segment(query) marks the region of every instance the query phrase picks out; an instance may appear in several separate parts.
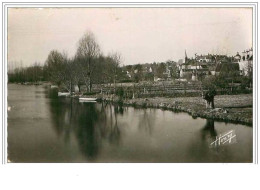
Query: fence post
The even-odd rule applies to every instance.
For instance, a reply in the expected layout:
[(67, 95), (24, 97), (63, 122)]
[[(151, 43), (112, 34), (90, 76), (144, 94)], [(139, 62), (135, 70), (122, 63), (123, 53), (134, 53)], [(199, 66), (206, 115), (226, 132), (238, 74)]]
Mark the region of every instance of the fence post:
[(135, 99), (135, 85), (134, 83), (133, 90), (133, 95), (132, 99)]

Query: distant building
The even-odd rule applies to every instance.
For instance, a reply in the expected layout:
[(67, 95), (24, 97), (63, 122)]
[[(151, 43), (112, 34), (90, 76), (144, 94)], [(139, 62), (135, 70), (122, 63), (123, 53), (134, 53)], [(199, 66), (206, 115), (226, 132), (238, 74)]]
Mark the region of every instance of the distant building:
[(201, 63), (204, 62), (204, 63), (208, 63), (212, 61), (211, 56), (207, 55), (199, 55), (201, 56), (196, 56), (196, 60)]
[(240, 62), (241, 61), (241, 57), (238, 51), (235, 57), (234, 55), (234, 62)]
[(165, 81), (165, 79), (156, 77), (154, 77), (154, 81), (157, 82), (161, 81)]
[(187, 56), (186, 49), (185, 52), (185, 63), (178, 65), (179, 72), (180, 76), (180, 78), (191, 77), (191, 81), (192, 79), (193, 81), (197, 80), (198, 73), (199, 74), (208, 74), (208, 68), (206, 63), (210, 61), (207, 60), (209, 60), (207, 56), (196, 56), (196, 58), (194, 59), (189, 59)]
[(251, 71), (252, 73), (253, 59), (253, 50), (252, 48), (247, 50), (246, 50), (242, 52), (242, 56), (241, 57), (239, 53), (238, 52), (234, 58), (234, 62), (239, 64), (239, 68), (240, 72), (241, 75), (248, 76)]
[(131, 75), (129, 71), (126, 71), (126, 75), (130, 78), (131, 78)]
[[(239, 68), (238, 63), (241, 63), (243, 58), (239, 54), (239, 52), (236, 56), (232, 57), (228, 57), (227, 55), (211, 54), (203, 55), (199, 55), (195, 54), (195, 59), (191, 58), (188, 58), (185, 50), (185, 62), (179, 65), (178, 64), (179, 74), (180, 78), (184, 78), (194, 80), (198, 80), (198, 77), (201, 77), (209, 75), (217, 75), (221, 72), (229, 72), (232, 68), (232, 71), (239, 71)], [(246, 60), (250, 60), (251, 54), (249, 50), (244, 56), (245, 61)]]

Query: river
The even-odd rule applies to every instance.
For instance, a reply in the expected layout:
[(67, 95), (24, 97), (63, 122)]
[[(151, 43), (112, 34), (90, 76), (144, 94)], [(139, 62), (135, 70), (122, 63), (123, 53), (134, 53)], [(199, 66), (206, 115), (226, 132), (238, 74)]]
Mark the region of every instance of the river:
[[(80, 163), (85, 162), (156, 162), (172, 163), (209, 162), (219, 162), (223, 163), (236, 162), (252, 162), (253, 154), (253, 128), (243, 125), (220, 122), (198, 118), (195, 119), (186, 113), (177, 113), (156, 109), (137, 109), (130, 107), (117, 108), (109, 104), (93, 103), (79, 103), (77, 99), (65, 98), (57, 97), (57, 92), (51, 89), (47, 86), (34, 86), (26, 85), (8, 84), (8, 161), (13, 162), (25, 163), (36, 162), (52, 162), (76, 162)], [(235, 143), (214, 147), (209, 146), (220, 135), (229, 131), (233, 129), (236, 136)]]

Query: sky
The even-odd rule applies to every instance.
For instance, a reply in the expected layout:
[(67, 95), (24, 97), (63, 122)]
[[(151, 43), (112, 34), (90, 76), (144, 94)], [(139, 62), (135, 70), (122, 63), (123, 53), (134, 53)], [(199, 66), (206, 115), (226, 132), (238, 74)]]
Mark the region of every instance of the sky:
[(143, 63), (162, 62), (168, 60), (177, 61), (184, 58), (186, 49), (188, 57), (194, 57), (194, 53), (201, 54), (209, 54), (207, 53), (233, 55), (244, 50), (252, 47), (252, 9), (248, 8), (8, 8), (8, 64), (20, 63), (24, 66), (30, 66), (36, 62), (44, 64), (50, 51), (55, 49), (61, 52), (65, 52), (72, 58), (75, 54), (79, 39), (88, 31), (92, 31), (94, 34), (102, 52), (106, 55), (112, 52), (119, 52), (122, 57), (122, 64), (125, 65)]

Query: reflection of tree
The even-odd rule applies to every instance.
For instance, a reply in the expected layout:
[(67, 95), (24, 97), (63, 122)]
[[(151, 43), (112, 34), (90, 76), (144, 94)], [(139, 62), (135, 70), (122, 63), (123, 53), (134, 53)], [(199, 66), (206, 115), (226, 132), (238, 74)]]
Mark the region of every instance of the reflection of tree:
[(50, 109), (52, 117), (52, 121), (53, 121), (55, 127), (54, 129), (57, 135), (59, 136), (63, 135), (64, 129), (68, 116), (68, 110), (70, 109), (66, 109), (67, 105), (68, 107), (69, 105), (68, 99), (62, 98), (58, 98), (57, 94), (57, 90), (50, 90), (47, 95), (50, 99)]
[[(113, 118), (112, 107), (110, 104), (110, 126), (109, 137), (109, 141), (113, 144), (119, 144), (120, 136), (120, 131), (118, 127), (117, 114), (118, 113), (117, 110), (119, 108), (114, 107), (114, 120)], [(122, 110), (122, 107), (121, 108)]]
[(210, 143), (214, 141), (217, 134), (215, 128), (214, 124), (214, 120), (210, 119), (207, 119), (205, 124), (204, 124), (200, 130), (194, 132), (192, 137), (189, 140), (189, 148), (187, 154), (188, 155), (186, 158), (185, 162), (214, 162), (219, 159), (217, 154), (216, 153), (217, 149), (211, 148), (210, 147)]
[(80, 109), (79, 115), (78, 116), (78, 120), (75, 127), (75, 132), (80, 148), (82, 152), (87, 158), (91, 159), (95, 158), (98, 152), (98, 140), (99, 140), (97, 131), (96, 130), (95, 125), (98, 119), (98, 113), (96, 109), (94, 104), (87, 104), (78, 107), (83, 107), (83, 109)]
[(70, 143), (70, 137), (73, 133), (77, 140), (80, 149), (83, 154), (90, 160), (95, 159), (98, 154), (102, 141), (106, 140), (112, 144), (118, 145), (120, 141), (120, 131), (117, 117), (118, 112), (124, 113), (119, 110), (123, 108), (117, 108), (117, 112), (113, 106), (109, 104), (79, 103), (77, 99), (61, 98), (53, 95), (56, 93), (51, 94), (47, 94), (50, 98), (50, 107), (54, 129), (58, 137), (62, 137), (66, 143)]
[(107, 102), (104, 103), (103, 101), (101, 104), (101, 108), (99, 112), (99, 119), (97, 125), (99, 128), (101, 136), (101, 138), (106, 138), (107, 128), (106, 126), (108, 126), (108, 121), (106, 109), (108, 104)]
[(121, 96), (121, 100), (120, 100), (116, 103), (114, 105), (114, 110), (115, 114), (119, 114), (118, 113), (122, 115), (123, 115), (124, 111), (123, 104), (122, 98), (123, 99)]
[(215, 138), (217, 135), (215, 128), (214, 121), (213, 119), (208, 119), (207, 118), (206, 123), (203, 129), (201, 130), (202, 134), (202, 140), (205, 140), (206, 136), (208, 136), (209, 135), (211, 139), (215, 139)]
[(150, 114), (147, 114), (147, 109), (142, 110), (144, 111), (144, 114), (140, 116), (139, 123), (138, 127), (139, 127), (140, 130), (144, 130), (146, 132), (151, 135), (152, 133), (153, 128), (154, 124), (154, 120), (155, 118), (152, 114), (151, 116), (151, 111)]

